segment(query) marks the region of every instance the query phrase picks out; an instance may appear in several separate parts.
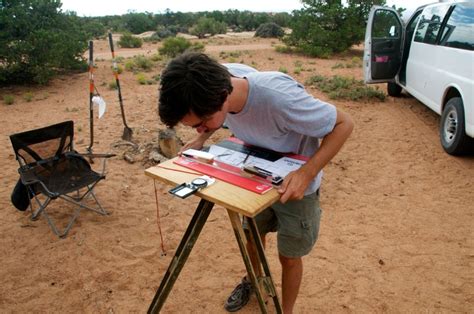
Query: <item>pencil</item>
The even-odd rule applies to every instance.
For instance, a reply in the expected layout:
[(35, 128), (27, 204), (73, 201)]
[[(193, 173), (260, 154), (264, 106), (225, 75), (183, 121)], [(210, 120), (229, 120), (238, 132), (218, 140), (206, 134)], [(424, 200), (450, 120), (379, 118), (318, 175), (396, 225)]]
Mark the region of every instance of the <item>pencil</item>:
[(245, 164), (249, 157), (251, 153), (250, 149), (242, 163)]

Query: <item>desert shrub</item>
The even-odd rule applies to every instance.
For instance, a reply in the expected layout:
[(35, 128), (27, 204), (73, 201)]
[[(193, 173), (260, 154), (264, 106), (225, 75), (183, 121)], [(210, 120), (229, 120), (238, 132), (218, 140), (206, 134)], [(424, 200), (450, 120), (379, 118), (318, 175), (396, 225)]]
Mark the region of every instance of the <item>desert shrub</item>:
[(234, 58), (239, 58), (242, 54), (242, 52), (240, 51), (231, 51), (229, 52), (221, 51), (219, 55), (221, 58), (225, 59), (229, 57)]
[(144, 73), (138, 73), (136, 76), (136, 78), (139, 84), (142, 85), (150, 85), (154, 83), (156, 81), (149, 79), (148, 79)]
[(375, 99), (381, 101), (385, 101), (385, 94), (376, 88), (369, 87), (364, 84), (362, 80), (357, 80), (353, 77), (348, 77), (334, 76), (331, 78), (327, 78), (320, 75), (316, 75), (307, 80), (306, 84), (316, 87), (327, 94), (332, 99), (346, 99), (356, 101), (367, 101)]
[(168, 27), (160, 25), (158, 25), (156, 32), (151, 36), (159, 40), (162, 40), (169, 37), (175, 37), (178, 31), (176, 27)]
[(133, 58), (133, 61), (136, 67), (136, 68), (141, 69), (146, 71), (150, 70), (153, 66), (153, 62), (149, 59), (147, 58), (143, 55), (138, 55)]
[(123, 56), (116, 56), (115, 59), (116, 62), (119, 63), (123, 63), (125, 59)]
[(136, 67), (136, 66), (133, 60), (127, 60), (125, 63), (125, 69), (128, 71), (134, 71)]
[(289, 46), (283, 45), (278, 45), (276, 46), (275, 47), (275, 51), (281, 53), (290, 53), (294, 52), (294, 49)]
[(286, 74), (287, 72), (288, 74), (288, 71), (286, 67), (280, 66), (282, 67), (279, 67), (278, 71)]
[(4, 95), (3, 98), (4, 103), (7, 105), (12, 105), (14, 102), (14, 96), (12, 95)]
[(213, 18), (204, 17), (200, 17), (195, 25), (189, 29), (189, 33), (192, 35), (198, 36), (198, 38), (204, 38), (207, 34), (211, 35), (220, 34), (225, 34), (227, 29), (227, 25), (225, 23), (217, 21)]
[(28, 102), (31, 102), (33, 98), (33, 93), (29, 92), (28, 92), (23, 95), (23, 99)]
[(116, 90), (118, 87), (116, 81), (114, 80), (115, 81), (110, 81), (108, 84), (108, 88), (111, 90)]
[(146, 85), (147, 80), (145, 75), (142, 73), (138, 73), (136, 76), (136, 78), (139, 84), (142, 85)]
[(157, 54), (154, 54), (150, 57), (151, 61), (156, 62), (161, 61), (163, 59), (161, 55), (159, 53), (155, 53)]
[(140, 38), (132, 35), (128, 33), (126, 33), (121, 36), (118, 42), (118, 45), (123, 48), (139, 48), (142, 46), (143, 42), (144, 41)]
[(161, 55), (165, 55), (170, 57), (174, 57), (182, 53), (191, 47), (191, 42), (188, 40), (184, 38), (180, 37), (175, 37), (177, 38), (168, 38), (163, 41), (163, 46), (160, 48), (158, 50)]
[(295, 67), (294, 71), (293, 69), (294, 74), (300, 74), (302, 70), (302, 68), (300, 67)]
[(82, 27), (83, 31), (86, 32), (89, 37), (98, 38), (106, 34), (106, 29), (104, 25), (97, 21), (91, 20), (86, 20), (86, 21)]
[(180, 37), (176, 37), (172, 38), (168, 38), (163, 41), (163, 46), (160, 48), (158, 50), (161, 55), (165, 55), (169, 57), (175, 57), (180, 54), (186, 51), (195, 51), (199, 52), (204, 50), (204, 45), (201, 43), (197, 43), (193, 44), (188, 40), (184, 38)]
[(295, 67), (299, 67), (302, 68), (303, 64), (303, 62), (299, 60), (296, 60), (294, 63)]
[(197, 52), (203, 52), (205, 48), (205, 45), (204, 44), (200, 42), (195, 42), (197, 43), (193, 43), (189, 49), (189, 50)]
[(34, 83), (45, 84), (57, 73), (66, 70), (76, 70), (87, 71), (87, 66), (82, 55), (87, 47), (87, 35), (81, 30), (78, 17), (73, 14), (63, 13), (60, 8), (61, 1), (23, 0), (0, 2), (0, 84)]
[(279, 38), (283, 36), (284, 35), (284, 31), (283, 30), (278, 24), (274, 23), (265, 23), (260, 25), (257, 29), (255, 33), (255, 37), (270, 38)]
[(121, 18), (124, 24), (125, 29), (134, 34), (138, 34), (154, 29), (154, 22), (152, 16), (152, 14), (144, 13), (133, 12), (129, 12), (124, 15), (123, 14)]

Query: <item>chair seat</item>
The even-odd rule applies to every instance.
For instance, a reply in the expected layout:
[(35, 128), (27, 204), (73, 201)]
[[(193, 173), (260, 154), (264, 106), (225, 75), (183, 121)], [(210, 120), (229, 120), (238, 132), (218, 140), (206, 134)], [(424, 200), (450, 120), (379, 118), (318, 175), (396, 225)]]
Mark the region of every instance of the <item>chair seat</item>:
[(95, 183), (100, 180), (106, 177), (92, 170), (88, 162), (84, 158), (73, 156), (63, 156), (62, 158), (56, 161), (40, 166), (36, 172), (36, 176), (46, 187), (50, 193), (44, 189), (44, 187), (39, 183), (35, 185), (35, 190), (37, 189), (43, 193), (52, 197), (57, 197), (57, 195), (67, 194)]

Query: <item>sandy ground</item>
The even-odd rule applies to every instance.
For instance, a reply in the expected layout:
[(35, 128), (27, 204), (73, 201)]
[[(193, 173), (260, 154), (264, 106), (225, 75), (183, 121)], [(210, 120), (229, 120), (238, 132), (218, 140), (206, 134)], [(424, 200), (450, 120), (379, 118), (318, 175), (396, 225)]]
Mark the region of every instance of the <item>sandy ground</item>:
[[(342, 150), (327, 167), (322, 189), (323, 216), (320, 237), (316, 247), (304, 260), (305, 273), (296, 307), (296, 313), (367, 313), (472, 312), (473, 307), (474, 275), (473, 267), (474, 157), (455, 158), (443, 152), (438, 139), (438, 116), (411, 97), (405, 96), (398, 99), (388, 98), (386, 102), (359, 103), (344, 101), (331, 101), (339, 108), (351, 114), (356, 124), (353, 134)], [(108, 104), (106, 115), (100, 120), (95, 117), (94, 152), (115, 152), (119, 156), (110, 160), (107, 179), (97, 186), (97, 196), (110, 215), (104, 217), (84, 210), (66, 239), (58, 239), (51, 231), (44, 218), (32, 222), (28, 213), (16, 211), (9, 201), (11, 191), (17, 179), (17, 164), (8, 138), (10, 134), (70, 119), (75, 121), (76, 147), (81, 152), (89, 145), (88, 74), (84, 73), (57, 78), (48, 87), (17, 87), (0, 89), (0, 93), (15, 95), (14, 105), (0, 104), (2, 176), (0, 226), (0, 312), (144, 313), (148, 307), (198, 202), (194, 196), (184, 201), (167, 195), (169, 187), (158, 184), (159, 207), (166, 257), (161, 254), (153, 181), (144, 175), (144, 170), (152, 164), (148, 159), (149, 150), (156, 146), (158, 130), (163, 129), (157, 118), (157, 85), (138, 85), (134, 74), (125, 71), (121, 77), (127, 121), (133, 129), (137, 150), (126, 152), (136, 161), (132, 164), (122, 158), (128, 147), (119, 145), (123, 127), (115, 91), (108, 89), (108, 83), (113, 81), (110, 60), (100, 56), (95, 76), (97, 87)], [(225, 209), (216, 206), (163, 309), (164, 313), (223, 313), (223, 303), (243, 274), (244, 268)], [(328, 75), (339, 74), (361, 78), (362, 69), (330, 69), (337, 62), (349, 62), (355, 56), (361, 56), (360, 50), (326, 60), (279, 54), (271, 48), (276, 40), (238, 39), (206, 39), (208, 52), (218, 58), (221, 51), (242, 50), (238, 60), (262, 70), (277, 70), (284, 66), (292, 76), (296, 61), (300, 61), (305, 71), (294, 75), (301, 83), (314, 74)], [(268, 258), (279, 293), (281, 271), (276, 252), (276, 239), (273, 234), (268, 241)], [(55, 202), (50, 208), (53, 218), (63, 227), (70, 211), (63, 203)], [(178, 126), (178, 135), (185, 141), (193, 137), (193, 131)], [(108, 50), (106, 41), (96, 42), (96, 52), (105, 56)], [(259, 312), (254, 296), (242, 313)], [(145, 73), (150, 78), (161, 71), (164, 63), (158, 62), (152, 72)], [(309, 88), (314, 97), (328, 100), (326, 95)], [(227, 131), (221, 130), (212, 141), (228, 136)], [(154, 53), (157, 47), (148, 44), (142, 49)], [(34, 99), (28, 103), (23, 97), (29, 91)], [(129, 51), (118, 49), (119, 56)]]

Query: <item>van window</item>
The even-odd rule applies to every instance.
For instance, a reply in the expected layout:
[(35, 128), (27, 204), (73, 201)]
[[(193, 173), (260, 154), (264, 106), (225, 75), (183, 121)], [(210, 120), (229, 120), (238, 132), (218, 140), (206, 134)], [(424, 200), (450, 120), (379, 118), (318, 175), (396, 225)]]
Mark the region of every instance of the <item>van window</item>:
[(395, 38), (399, 38), (400, 34), (401, 26), (399, 21), (395, 13), (387, 10), (376, 10), (373, 20), (373, 24), (372, 37), (375, 38), (389, 38), (393, 39)]
[(443, 31), (442, 38), (440, 44), (445, 46), (468, 50), (474, 50), (474, 5), (464, 5), (458, 4), (454, 9)]
[(449, 8), (449, 5), (440, 5), (442, 6), (427, 7), (423, 12), (415, 34), (415, 41), (430, 44), (435, 44), (441, 25), (446, 14)]

